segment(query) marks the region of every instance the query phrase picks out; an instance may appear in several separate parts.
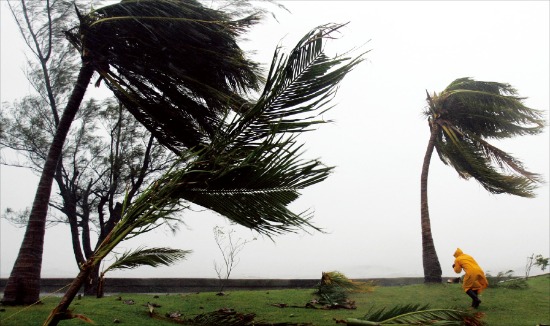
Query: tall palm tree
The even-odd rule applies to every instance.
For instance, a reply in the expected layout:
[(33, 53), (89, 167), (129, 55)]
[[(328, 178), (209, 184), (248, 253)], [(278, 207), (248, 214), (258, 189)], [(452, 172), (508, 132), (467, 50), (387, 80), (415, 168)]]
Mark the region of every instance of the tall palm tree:
[(6, 286), (3, 299), (3, 304), (30, 304), (39, 300), (40, 276), (47, 211), (55, 170), (60, 158), (64, 142), (87, 88), (95, 73), (100, 74), (96, 85), (103, 80), (125, 106), (163, 144), (178, 154), (185, 148), (196, 147), (208, 142), (221, 117), (228, 110), (246, 110), (248, 101), (241, 94), (258, 89), (261, 82), (259, 65), (247, 59), (237, 43), (237, 37), (258, 20), (258, 15), (253, 15), (237, 20), (222, 12), (206, 8), (194, 0), (129, 0), (95, 10), (85, 15), (78, 13), (80, 24), (66, 33), (69, 40), (81, 54), (82, 64), (72, 93), (60, 120), (46, 159), (36, 192), (24, 238), (17, 258)]
[(231, 221), (269, 236), (310, 228), (318, 229), (309, 222), (312, 216), (310, 211), (295, 213), (287, 207), (299, 197), (301, 189), (323, 181), (333, 169), (316, 160), (304, 160), (296, 138), (301, 133), (325, 121), (317, 117), (327, 109), (339, 83), (352, 68), (362, 61), (362, 55), (355, 58), (340, 56), (331, 59), (325, 55), (322, 42), (343, 25), (326, 24), (305, 35), (288, 56), (281, 55), (278, 48), (275, 54), (264, 90), (259, 99), (249, 109), (223, 121), (209, 144), (197, 150), (189, 150), (182, 154), (182, 163), (151, 184), (132, 204), (124, 208), (122, 218), (95, 251), (93, 256), (85, 263), (57, 307), (50, 314), (43, 325), (57, 325), (60, 320), (74, 318), (67, 309), (90, 271), (123, 240), (136, 236), (158, 226), (159, 220), (176, 218), (173, 214), (194, 203), (218, 213)]
[(465, 179), (474, 178), (489, 192), (495, 194), (504, 193), (524, 197), (535, 197), (533, 190), (542, 180), (540, 175), (527, 171), (518, 159), (489, 143), (488, 139), (501, 139), (524, 135), (534, 135), (542, 132), (546, 124), (541, 111), (526, 107), (523, 103), (524, 98), (518, 96), (516, 91), (511, 85), (503, 83), (478, 81), (468, 78), (459, 78), (452, 82), (443, 92), (431, 95), (427, 94), (427, 108), (424, 113), (428, 120), (431, 132), (422, 167), (421, 182), (421, 222), (424, 276), (425, 282), (441, 282), (441, 269), (432, 237), (429, 214), (427, 188), (429, 166), (434, 147), (444, 164), (452, 166), (458, 173), (460, 177)]

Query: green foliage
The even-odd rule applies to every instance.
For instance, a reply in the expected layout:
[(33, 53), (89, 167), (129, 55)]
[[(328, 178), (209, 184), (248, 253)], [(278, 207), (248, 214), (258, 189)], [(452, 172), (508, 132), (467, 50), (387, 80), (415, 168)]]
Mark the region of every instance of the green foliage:
[(488, 273), (486, 275), (488, 282), (490, 288), (494, 288), (498, 287), (510, 289), (524, 289), (528, 287), (526, 279), (522, 278), (518, 278), (513, 275), (514, 271), (513, 270), (509, 270), (505, 272), (499, 272), (495, 277)]
[(237, 43), (237, 38), (260, 19), (259, 15), (253, 14), (233, 21), (231, 14), (205, 7), (195, 0), (179, 1), (157, 0), (153, 1), (124, 1), (93, 10), (84, 15), (79, 13), (80, 23), (65, 34), (81, 55), (85, 64), (92, 65), (101, 76), (97, 83), (104, 81), (122, 103), (162, 144), (177, 152), (209, 142), (220, 120), (227, 111), (241, 111), (248, 106), (248, 101), (242, 94), (259, 90), (261, 83), (259, 64), (248, 59)]
[[(223, 122), (215, 132), (212, 141), (199, 148), (182, 152), (179, 162), (142, 192), (131, 204), (126, 199), (122, 208), (122, 217), (82, 267), (79, 276), (85, 275), (116, 247), (120, 242), (156, 228), (163, 222), (176, 219), (175, 213), (184, 209), (191, 203), (197, 204), (221, 214), (233, 222), (269, 236), (311, 227), (315, 229), (309, 222), (311, 212), (295, 213), (289, 209), (288, 205), (299, 196), (299, 190), (323, 181), (332, 170), (317, 160), (302, 160), (300, 146), (296, 146), (296, 137), (311, 126), (321, 122), (314, 120), (319, 110), (325, 110), (330, 98), (334, 95), (339, 82), (350, 70), (362, 60), (361, 56), (353, 59), (340, 56), (330, 59), (323, 54), (323, 42), (343, 25), (326, 24), (319, 27), (309, 33), (297, 44), (289, 58), (279, 57), (276, 51), (264, 93), (252, 108)], [(84, 277), (77, 277), (59, 306), (53, 310), (45, 324), (54, 325), (67, 307), (84, 281)], [(102, 23), (110, 20), (101, 18)]]
[(314, 294), (319, 297), (318, 303), (332, 305), (341, 304), (347, 301), (350, 293), (357, 292), (368, 292), (372, 291), (373, 287), (372, 283), (368, 282), (359, 282), (351, 280), (342, 273), (337, 271), (330, 272), (323, 272), (321, 279)]
[(428, 309), (429, 305), (412, 304), (396, 305), (388, 310), (386, 307), (373, 311), (369, 311), (362, 319), (347, 319), (348, 325), (430, 325), (434, 324), (457, 325), (484, 325), (481, 319), (481, 315), (462, 310), (454, 309)]
[(132, 251), (128, 251), (119, 256), (117, 256), (115, 262), (105, 269), (103, 273), (104, 274), (109, 271), (120, 269), (133, 269), (142, 266), (147, 266), (156, 267), (164, 265), (164, 266), (168, 266), (186, 257), (191, 251), (185, 250), (161, 247), (159, 248), (146, 248), (140, 247)]
[(385, 307), (380, 309), (368, 312), (362, 319), (374, 322), (379, 322), (400, 315), (418, 311), (427, 310), (429, 306), (428, 305), (410, 304), (403, 305), (397, 305), (389, 309)]
[(104, 294), (105, 274), (110, 271), (124, 269), (133, 269), (142, 266), (146, 266), (157, 267), (162, 265), (167, 266), (171, 265), (177, 261), (185, 258), (191, 251), (161, 247), (162, 248), (146, 248), (140, 247), (132, 251), (128, 251), (119, 256), (116, 256), (115, 262), (106, 268), (99, 276), (98, 284), (96, 294), (98, 298), (102, 298)]
[(452, 309), (429, 309), (425, 306), (410, 304), (405, 305), (399, 305), (385, 311), (385, 307), (375, 312), (367, 314), (363, 319), (357, 319), (353, 318), (347, 319), (347, 325), (413, 325), (450, 325), (460, 326), (464, 325), (479, 326), (485, 325), (480, 314), (471, 311)]
[(543, 272), (544, 271), (548, 265), (549, 257), (545, 258), (540, 254), (536, 255), (536, 257), (533, 253), (531, 256), (527, 257), (526, 268), (525, 275), (527, 279), (533, 266), (539, 266)]
[(524, 98), (518, 96), (516, 90), (509, 84), (493, 82), (476, 81), (470, 78), (459, 78), (451, 83), (441, 94), (428, 95), (428, 107), (424, 113), (429, 119), (431, 128), (438, 128), (438, 132), (435, 146), (438, 154), (443, 163), (452, 166), (458, 173), (460, 177), (467, 179), (472, 177), (491, 193), (506, 193), (526, 197), (533, 197), (536, 184), (542, 182), (541, 176), (526, 170), (518, 159), (487, 142), (488, 139), (501, 139), (524, 135), (533, 135), (541, 133), (546, 125), (542, 111), (526, 107), (523, 103)]
[[(325, 179), (332, 170), (316, 160), (306, 161), (301, 160), (300, 146), (296, 146), (296, 135), (288, 137), (286, 132), (299, 132), (320, 121), (312, 120), (315, 112), (327, 105), (326, 96), (333, 95), (338, 82), (359, 62), (360, 57), (353, 60), (343, 58), (327, 59), (323, 53), (322, 41), (341, 25), (324, 25), (307, 34), (295, 47), (289, 59), (279, 58), (276, 51), (265, 91), (254, 107), (243, 114), (237, 116), (217, 132), (210, 146), (201, 150), (187, 153), (180, 159), (187, 164), (170, 171), (160, 178), (129, 207), (125, 209), (124, 217), (114, 230), (113, 240), (147, 231), (160, 219), (166, 218), (180, 209), (184, 200), (203, 206), (219, 213), (234, 222), (268, 235), (287, 232), (309, 226), (310, 212), (296, 214), (286, 207), (299, 196), (298, 190), (317, 183)], [(298, 116), (307, 113), (313, 116)], [(297, 91), (297, 85), (303, 86)], [(299, 96), (290, 95), (297, 92)]]
[(545, 271), (546, 268), (549, 264), (549, 257), (544, 258), (540, 253), (539, 255), (535, 256), (535, 261), (534, 265), (540, 267), (542, 271)]

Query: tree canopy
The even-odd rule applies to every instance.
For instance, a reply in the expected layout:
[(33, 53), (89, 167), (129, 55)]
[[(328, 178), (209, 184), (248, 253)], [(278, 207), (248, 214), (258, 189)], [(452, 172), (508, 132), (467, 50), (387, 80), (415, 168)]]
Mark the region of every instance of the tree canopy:
[(489, 143), (488, 140), (496, 140), (525, 135), (534, 135), (542, 132), (546, 124), (542, 111), (526, 107), (523, 103), (523, 99), (511, 85), (504, 83), (477, 81), (470, 78), (460, 78), (452, 82), (441, 94), (428, 95), (429, 104), (425, 114), (429, 118), (432, 125), (437, 124), (441, 129), (436, 139), (435, 147), (442, 162), (453, 167), (462, 179), (474, 178), (489, 192), (494, 194), (505, 193), (525, 197), (534, 197), (533, 191), (542, 180), (540, 175), (526, 170), (522, 162), (508, 153)]

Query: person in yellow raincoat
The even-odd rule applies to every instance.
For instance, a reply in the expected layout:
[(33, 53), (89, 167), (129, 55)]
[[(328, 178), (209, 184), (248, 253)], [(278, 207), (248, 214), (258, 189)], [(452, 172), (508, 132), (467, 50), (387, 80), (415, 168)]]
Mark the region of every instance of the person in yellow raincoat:
[(452, 267), (456, 273), (460, 273), (463, 269), (465, 273), (462, 286), (467, 295), (472, 298), (472, 307), (478, 308), (481, 302), (481, 301), (477, 296), (489, 285), (484, 272), (471, 255), (464, 254), (460, 248), (457, 248), (454, 254), (455, 260)]

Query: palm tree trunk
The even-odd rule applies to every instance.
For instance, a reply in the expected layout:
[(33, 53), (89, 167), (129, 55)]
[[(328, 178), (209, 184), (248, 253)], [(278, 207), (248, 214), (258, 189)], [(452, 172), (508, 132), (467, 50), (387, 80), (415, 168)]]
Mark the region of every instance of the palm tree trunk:
[(2, 303), (12, 305), (32, 304), (39, 300), (40, 288), (40, 278), (46, 221), (50, 197), (56, 166), (60, 160), (64, 143), (72, 122), (79, 108), (88, 85), (92, 77), (94, 70), (90, 64), (83, 64), (79, 73), (77, 81), (61, 118), (59, 125), (53, 138), (37, 189), (23, 241), (17, 258), (5, 288)]
[(424, 278), (424, 283), (442, 283), (442, 272), (435, 248), (434, 242), (432, 236), (428, 204), (428, 195), (427, 191), (430, 160), (435, 146), (435, 142), (440, 126), (434, 123), (431, 127), (431, 133), (430, 138), (423, 162), (421, 177), (421, 221), (422, 243)]
[(72, 301), (77, 294), (79, 290), (88, 278), (89, 275), (95, 267), (93, 258), (89, 260), (82, 266), (80, 272), (74, 280), (56, 308), (52, 310), (46, 320), (43, 324), (43, 326), (52, 326), (57, 325), (62, 320), (69, 319), (73, 318), (68, 310), (69, 306)]

